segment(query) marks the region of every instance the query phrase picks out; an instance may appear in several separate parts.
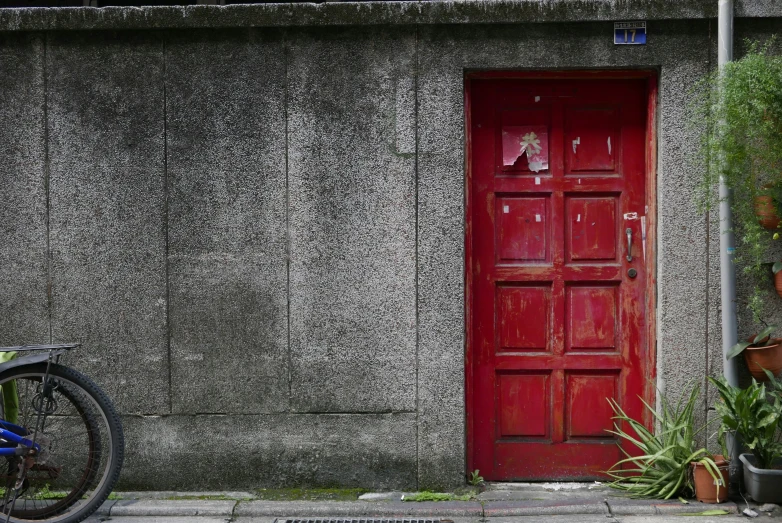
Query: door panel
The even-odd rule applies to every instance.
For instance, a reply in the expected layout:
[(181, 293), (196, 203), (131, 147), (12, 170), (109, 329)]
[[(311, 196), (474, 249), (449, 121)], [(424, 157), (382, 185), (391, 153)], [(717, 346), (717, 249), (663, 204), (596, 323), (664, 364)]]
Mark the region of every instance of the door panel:
[[(612, 433), (612, 411), (606, 398), (615, 399), (631, 416), (646, 419), (640, 397), (646, 392), (648, 339), (646, 334), (647, 266), (641, 243), (646, 224), (647, 82), (640, 80), (473, 80), (470, 85), (470, 149), (468, 279), (470, 389), (470, 466), (489, 480), (538, 479), (596, 479), (622, 456)], [(627, 274), (630, 268), (636, 271), (634, 279)]]

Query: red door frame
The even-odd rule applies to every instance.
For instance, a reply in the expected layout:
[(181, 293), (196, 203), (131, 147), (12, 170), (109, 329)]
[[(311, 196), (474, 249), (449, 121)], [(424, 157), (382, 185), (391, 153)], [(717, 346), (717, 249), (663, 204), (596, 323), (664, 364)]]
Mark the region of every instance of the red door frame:
[[(465, 129), (465, 274), (465, 384), (467, 471), (473, 471), (474, 456), (473, 359), (472, 298), (471, 294), (473, 269), (471, 188), (472, 184), (471, 81), (475, 79), (544, 79), (548, 80), (567, 79), (647, 79), (647, 86), (646, 189), (649, 222), (646, 243), (647, 252), (652, 253), (647, 263), (647, 301), (646, 305), (648, 346), (643, 359), (649, 379), (644, 385), (644, 401), (654, 406), (655, 396), (656, 360), (656, 259), (657, 211), (656, 201), (657, 163), (657, 124), (658, 72), (654, 70), (583, 70), (579, 71), (491, 71), (469, 72), (465, 74), (464, 85)], [(652, 416), (645, 412), (644, 424), (651, 430), (653, 423)]]

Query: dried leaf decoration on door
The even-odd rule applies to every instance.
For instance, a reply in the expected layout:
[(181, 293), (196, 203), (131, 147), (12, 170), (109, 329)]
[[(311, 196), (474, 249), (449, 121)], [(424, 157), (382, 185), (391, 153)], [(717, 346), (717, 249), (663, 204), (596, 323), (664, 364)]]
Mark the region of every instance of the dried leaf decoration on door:
[(549, 158), (548, 131), (546, 126), (504, 126), (502, 132), (503, 167), (510, 167), (515, 166), (521, 170), (528, 170), (536, 173), (549, 168)]

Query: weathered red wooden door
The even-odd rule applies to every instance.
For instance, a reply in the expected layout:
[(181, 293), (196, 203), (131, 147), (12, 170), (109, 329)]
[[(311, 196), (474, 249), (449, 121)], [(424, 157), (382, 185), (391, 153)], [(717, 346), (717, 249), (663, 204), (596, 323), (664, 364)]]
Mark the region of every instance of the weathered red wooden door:
[(614, 398), (632, 417), (646, 419), (640, 396), (650, 399), (652, 374), (647, 316), (648, 270), (653, 252), (645, 241), (651, 228), (647, 197), (647, 158), (652, 138), (647, 126), (649, 94), (646, 80), (523, 79), (511, 80), (471, 80), (469, 86), (470, 164), (468, 202), (468, 403), (470, 466), (489, 480), (597, 478), (621, 457), (616, 439), (605, 430), (612, 428), (612, 410), (606, 398)]

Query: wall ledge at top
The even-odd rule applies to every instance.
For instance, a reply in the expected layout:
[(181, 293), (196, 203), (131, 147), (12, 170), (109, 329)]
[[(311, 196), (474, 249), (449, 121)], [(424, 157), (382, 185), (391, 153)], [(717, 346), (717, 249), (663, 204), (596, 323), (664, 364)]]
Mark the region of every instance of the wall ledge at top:
[[(286, 3), (254, 4), (127, 7), (13, 8), (0, 9), (0, 32), (25, 31), (157, 29), (324, 26), (446, 24), (542, 23), (549, 22), (585, 22), (639, 19), (644, 20), (689, 19), (716, 18), (718, 0), (430, 0), (389, 2), (374, 1), (364, 2)], [(736, 17), (760, 18), (782, 16), (782, 3), (778, 0), (736, 0)]]

